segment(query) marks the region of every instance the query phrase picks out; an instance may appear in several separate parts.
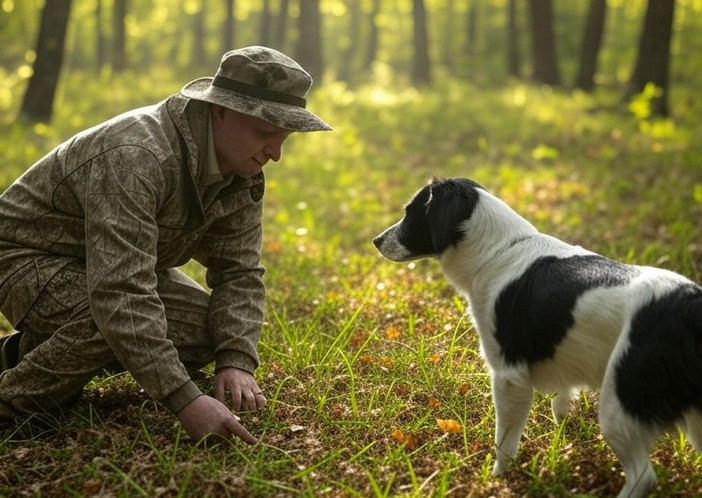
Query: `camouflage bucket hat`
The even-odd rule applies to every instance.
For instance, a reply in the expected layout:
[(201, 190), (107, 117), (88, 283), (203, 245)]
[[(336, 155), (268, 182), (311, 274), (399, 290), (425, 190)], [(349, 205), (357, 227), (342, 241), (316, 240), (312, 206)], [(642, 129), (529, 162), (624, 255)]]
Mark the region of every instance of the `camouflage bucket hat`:
[(312, 78), (302, 67), (289, 57), (275, 50), (260, 46), (252, 46), (225, 53), (214, 78), (207, 77), (197, 79), (185, 85), (181, 90), (181, 94), (189, 98), (217, 104), (242, 113), (260, 118), (281, 128), (296, 131), (311, 131), (332, 130), (331, 126), (306, 108), (306, 96), (312, 84)]

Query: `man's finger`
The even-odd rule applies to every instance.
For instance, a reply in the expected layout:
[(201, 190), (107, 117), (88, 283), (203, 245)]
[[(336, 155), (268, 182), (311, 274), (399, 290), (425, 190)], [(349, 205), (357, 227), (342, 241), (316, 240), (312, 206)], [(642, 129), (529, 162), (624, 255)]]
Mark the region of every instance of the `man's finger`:
[(247, 410), (252, 411), (257, 409), (257, 404), (255, 395), (250, 391), (245, 391), (243, 394), (245, 404), (241, 408)]
[(225, 404), (225, 389), (223, 383), (219, 382), (215, 382), (214, 391), (215, 399), (224, 404)]
[(228, 426), (230, 433), (238, 437), (247, 443), (252, 444), (256, 444), (258, 441), (247, 429), (233, 418), (232, 418)]
[(267, 399), (263, 394), (263, 393), (259, 391), (260, 392), (255, 392), (254, 395), (255, 403), (252, 409), (258, 410), (264, 408), (267, 404)]
[(236, 388), (231, 391), (231, 396), (232, 406), (233, 410), (237, 411), (241, 411), (242, 399), (242, 393), (240, 389)]

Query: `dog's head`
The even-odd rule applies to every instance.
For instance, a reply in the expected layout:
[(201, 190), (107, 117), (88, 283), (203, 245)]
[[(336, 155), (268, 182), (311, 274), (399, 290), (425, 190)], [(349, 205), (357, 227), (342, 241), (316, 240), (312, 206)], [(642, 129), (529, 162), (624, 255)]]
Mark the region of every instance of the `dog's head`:
[(428, 257), (438, 257), (447, 249), (458, 244), (464, 236), (463, 225), (471, 216), (479, 198), (479, 191), (485, 189), (471, 180), (462, 178), (434, 180), (417, 192), (406, 206), (404, 216), (400, 221), (388, 228), (375, 238), (373, 242), (380, 252), (387, 258), (394, 261), (408, 261)]

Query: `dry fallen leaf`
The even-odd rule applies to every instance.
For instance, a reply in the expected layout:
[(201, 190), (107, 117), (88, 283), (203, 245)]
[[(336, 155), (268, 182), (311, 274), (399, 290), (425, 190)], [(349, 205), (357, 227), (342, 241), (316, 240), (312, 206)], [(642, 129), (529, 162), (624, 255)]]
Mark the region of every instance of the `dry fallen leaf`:
[(283, 244), (278, 240), (268, 240), (266, 244), (266, 252), (275, 254), (279, 253), (283, 251)]
[(432, 396), (429, 400), (428, 403), (429, 408), (432, 409), (438, 408), (441, 404), (441, 401), (436, 398)]
[(349, 342), (350, 345), (357, 348), (361, 346), (367, 341), (368, 337), (368, 333), (366, 332), (356, 332), (352, 337)]
[(401, 334), (401, 332), (395, 327), (394, 326), (390, 326), (385, 332), (386, 336), (389, 340), (396, 340), (400, 338)]
[(394, 429), (391, 433), (392, 439), (398, 443), (403, 445), (406, 449), (411, 450), (415, 449), (418, 442), (417, 437), (411, 434), (408, 434), (398, 429)]
[(379, 359), (379, 363), (383, 366), (391, 366), (394, 364), (394, 360), (391, 358), (387, 356), (383, 356)]
[(439, 428), (443, 431), (447, 433), (454, 434), (458, 434), (462, 432), (462, 428), (461, 424), (457, 421), (452, 419), (438, 419), (437, 417), (436, 421)]

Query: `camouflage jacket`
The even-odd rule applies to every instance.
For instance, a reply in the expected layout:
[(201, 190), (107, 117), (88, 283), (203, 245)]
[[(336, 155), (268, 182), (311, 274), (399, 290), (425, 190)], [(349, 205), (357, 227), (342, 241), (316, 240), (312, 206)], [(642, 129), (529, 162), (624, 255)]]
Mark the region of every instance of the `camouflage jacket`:
[(178, 357), (177, 351), (167, 338), (164, 308), (156, 292), (156, 271), (183, 265), (193, 257), (207, 268), (206, 283), (212, 290), (209, 307), (209, 326), (214, 339), (216, 367), (233, 366), (252, 372), (259, 364), (256, 348), (262, 324), (265, 293), (260, 262), (262, 202), (264, 183), (263, 174), (248, 180), (235, 177), (205, 210), (202, 205), (209, 104), (174, 95), (159, 104), (129, 112), (73, 136), (31, 167), (0, 196), (0, 310), (16, 327), (44, 285), (61, 267), (77, 259), (85, 261), (88, 281), (88, 297), (95, 322), (118, 359), (149, 395), (176, 411), (199, 394)]

